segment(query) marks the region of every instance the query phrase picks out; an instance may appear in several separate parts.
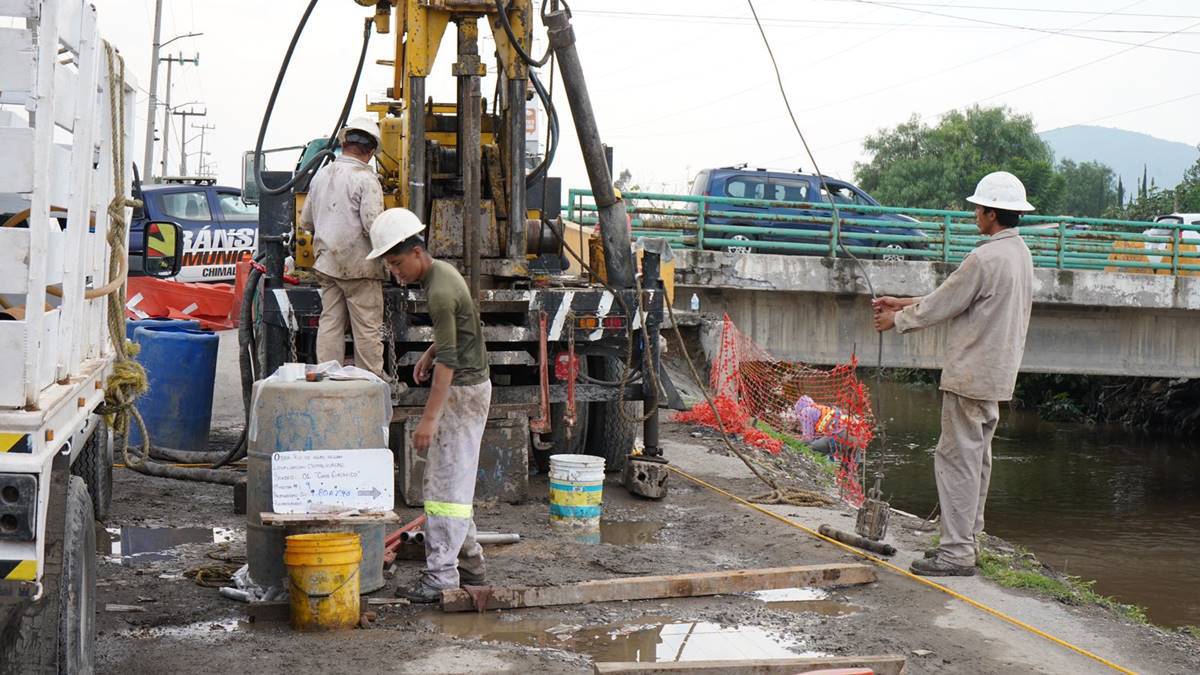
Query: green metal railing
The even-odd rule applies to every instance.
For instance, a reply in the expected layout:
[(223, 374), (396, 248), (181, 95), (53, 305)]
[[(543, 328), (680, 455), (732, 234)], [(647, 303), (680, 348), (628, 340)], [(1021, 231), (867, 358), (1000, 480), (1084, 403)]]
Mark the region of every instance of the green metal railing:
[[(974, 212), (846, 204), (839, 204), (836, 213), (830, 203), (792, 202), (740, 198), (636, 192), (623, 193), (635, 236), (653, 236), (667, 239), (673, 247), (716, 250), (733, 248), (765, 253), (796, 253), (837, 257), (849, 252), (862, 257), (889, 257), (958, 263), (982, 240), (974, 223)], [(1167, 274), (1200, 273), (1200, 225), (1041, 215), (1024, 215), (1018, 230), (1031, 250), (1035, 266), (1063, 269), (1084, 269)], [(587, 225), (597, 223), (597, 210), (590, 190), (570, 189), (564, 210), (568, 220)], [(905, 215), (915, 220), (884, 220), (864, 218), (868, 214)]]

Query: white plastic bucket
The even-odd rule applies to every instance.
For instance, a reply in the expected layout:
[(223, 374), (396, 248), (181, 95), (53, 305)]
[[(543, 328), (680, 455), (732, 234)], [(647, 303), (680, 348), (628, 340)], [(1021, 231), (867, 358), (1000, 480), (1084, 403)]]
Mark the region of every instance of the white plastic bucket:
[(585, 455), (561, 454), (550, 456), (550, 518), (552, 526), (576, 532), (598, 530), (600, 523), (604, 474), (604, 458)]

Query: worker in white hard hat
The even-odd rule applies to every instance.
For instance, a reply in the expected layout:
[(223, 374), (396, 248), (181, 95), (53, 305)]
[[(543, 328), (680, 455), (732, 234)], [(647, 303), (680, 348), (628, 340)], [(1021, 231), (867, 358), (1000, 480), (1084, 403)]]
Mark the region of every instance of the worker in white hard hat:
[(411, 438), (413, 450), (425, 458), (423, 493), (425, 516), (426, 570), (410, 586), (398, 589), (396, 595), (415, 603), (439, 602), (443, 590), (485, 583), (484, 560), (473, 520), (473, 501), (481, 443), (491, 403), (490, 373), (479, 314), (465, 281), (454, 265), (431, 258), (419, 233), (425, 228), (413, 212), (395, 207), (378, 216), (371, 231), (373, 248), (368, 258), (382, 257), (395, 280), (402, 284), (421, 283), (435, 339), (415, 365), (414, 380), (419, 385), (433, 379), (423, 414)]
[(991, 469), (991, 443), (999, 418), (999, 402), (1011, 400), (1024, 349), (1031, 309), (1033, 268), (1030, 251), (1016, 229), (1021, 213), (1033, 210), (1020, 179), (1002, 170), (985, 175), (967, 201), (975, 205), (976, 224), (983, 239), (946, 280), (928, 295), (914, 298), (879, 297), (874, 302), (874, 324), (880, 332), (896, 328), (903, 334), (944, 323), (948, 325), (940, 386), (943, 395), (940, 436), (935, 457), (935, 474), (941, 514), (940, 544), (910, 565), (913, 573), (930, 576), (973, 576), (978, 561)]
[(381, 142), (379, 127), (374, 119), (362, 117), (350, 121), (338, 134), (342, 154), (335, 161), (319, 170), (312, 180), (300, 217), (301, 226), (312, 233), (315, 257), (314, 270), (320, 285), (322, 308), (316, 340), (317, 362), (342, 361), (345, 355), (345, 334), (348, 323), (353, 335), (355, 364), (385, 379), (382, 334), (384, 308), (383, 283), (387, 277), (385, 267), (377, 260), (368, 260), (370, 227), (383, 209), (383, 192), (376, 173), (369, 164)]

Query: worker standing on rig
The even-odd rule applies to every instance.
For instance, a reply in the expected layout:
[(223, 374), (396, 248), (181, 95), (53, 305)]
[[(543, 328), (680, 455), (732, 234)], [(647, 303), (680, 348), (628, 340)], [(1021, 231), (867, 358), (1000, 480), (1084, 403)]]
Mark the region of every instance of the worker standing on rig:
[(1033, 210), (1020, 179), (1004, 171), (985, 175), (967, 201), (974, 204), (977, 228), (986, 238), (941, 285), (928, 295), (916, 298), (879, 297), (873, 302), (876, 329), (882, 332), (896, 327), (903, 334), (948, 321), (946, 348), (940, 385), (943, 396), (941, 431), (935, 458), (935, 475), (942, 517), (939, 546), (910, 565), (913, 573), (929, 576), (972, 576), (977, 565), (991, 470), (991, 443), (999, 418), (999, 402), (1011, 400), (1024, 349), (1032, 302), (1033, 267), (1030, 251), (1016, 230), (1021, 213)]
[(412, 211), (395, 207), (378, 216), (371, 230), (372, 249), (367, 259), (383, 257), (391, 274), (400, 284), (420, 283), (426, 294), (426, 303), (433, 326), (434, 342), (417, 361), (413, 378), (419, 385), (432, 378), (432, 384), (422, 417), (411, 439), (416, 453), (425, 455), (423, 493), (425, 516), (426, 570), (410, 587), (398, 589), (396, 595), (415, 603), (439, 602), (443, 590), (469, 585), (481, 585), (485, 579), (484, 561), (473, 518), (473, 501), (481, 442), (490, 407), (492, 386), (479, 313), (462, 275), (451, 264), (431, 258), (419, 233), (426, 227)]
[(388, 381), (384, 366), (382, 331), (384, 309), (383, 286), (387, 271), (378, 261), (366, 258), (370, 250), (369, 231), (376, 218), (383, 210), (383, 192), (376, 172), (368, 165), (381, 141), (378, 124), (368, 116), (351, 120), (338, 134), (342, 152), (337, 160), (321, 169), (313, 178), (300, 217), (300, 226), (313, 233), (315, 260), (314, 269), (320, 285), (321, 311), (316, 342), (317, 362), (342, 361), (345, 354), (345, 330), (348, 321), (353, 333), (355, 364)]

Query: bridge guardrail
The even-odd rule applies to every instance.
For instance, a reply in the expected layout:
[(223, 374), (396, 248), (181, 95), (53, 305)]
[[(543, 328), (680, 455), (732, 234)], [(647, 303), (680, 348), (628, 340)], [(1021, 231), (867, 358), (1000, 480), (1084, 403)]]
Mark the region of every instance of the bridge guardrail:
[[(794, 253), (837, 257), (845, 255), (844, 248), (859, 257), (892, 257), (958, 263), (982, 240), (974, 223), (974, 212), (839, 203), (836, 214), (830, 203), (800, 202), (643, 192), (623, 192), (635, 235), (663, 237), (674, 247), (714, 250), (736, 247), (766, 253)], [(1035, 266), (1062, 269), (1084, 269), (1140, 273), (1200, 276), (1200, 225), (1110, 219), (1024, 214), (1018, 230), (1032, 252)], [(597, 223), (597, 210), (590, 189), (570, 189), (564, 210), (569, 221), (590, 225)], [(863, 216), (891, 214), (914, 220), (883, 220)], [(779, 208), (806, 214), (780, 214)]]

